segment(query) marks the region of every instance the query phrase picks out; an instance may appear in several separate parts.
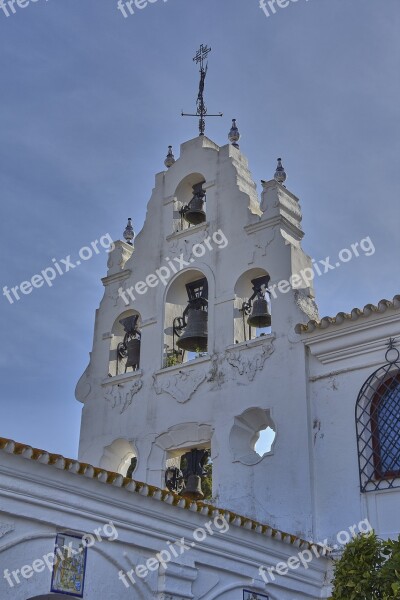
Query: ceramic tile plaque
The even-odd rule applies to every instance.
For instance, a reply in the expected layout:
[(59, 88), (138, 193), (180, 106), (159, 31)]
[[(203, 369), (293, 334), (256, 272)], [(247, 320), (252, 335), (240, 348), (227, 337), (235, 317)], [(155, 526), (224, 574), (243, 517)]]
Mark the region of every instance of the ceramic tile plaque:
[(87, 549), (82, 541), (82, 537), (75, 536), (68, 534), (61, 533), (56, 536), (55, 554), (51, 585), (51, 592), (61, 593), (79, 598), (83, 598), (84, 584), (86, 565)]

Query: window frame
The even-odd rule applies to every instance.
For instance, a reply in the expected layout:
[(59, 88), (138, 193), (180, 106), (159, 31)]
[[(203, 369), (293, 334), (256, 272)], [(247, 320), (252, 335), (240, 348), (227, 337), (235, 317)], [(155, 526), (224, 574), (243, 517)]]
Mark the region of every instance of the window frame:
[(400, 488), (400, 471), (382, 471), (382, 451), (377, 419), (379, 407), (391, 381), (400, 381), (400, 351), (390, 343), (389, 349), (386, 353), (386, 363), (371, 374), (362, 385), (358, 395), (355, 407), (355, 430), (358, 458), (360, 493), (375, 492)]
[[(396, 478), (400, 478), (400, 467), (398, 470), (386, 471), (382, 469), (383, 457), (383, 450), (381, 444), (381, 434), (379, 426), (379, 411), (383, 401), (387, 400), (387, 396), (390, 391), (389, 386), (396, 381), (397, 385), (393, 389), (400, 388), (400, 372), (397, 373), (386, 378), (382, 382), (372, 399), (371, 406), (371, 412), (370, 416), (371, 424), (372, 442), (373, 460), (375, 471), (374, 475), (377, 480), (382, 480)], [(400, 418), (398, 423), (400, 431)]]

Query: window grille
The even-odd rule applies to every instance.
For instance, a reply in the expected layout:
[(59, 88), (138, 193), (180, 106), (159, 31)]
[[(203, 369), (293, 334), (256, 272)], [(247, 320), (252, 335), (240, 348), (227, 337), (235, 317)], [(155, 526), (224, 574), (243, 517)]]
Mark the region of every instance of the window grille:
[(387, 363), (372, 374), (363, 385), (358, 396), (356, 408), (356, 422), (361, 492), (365, 492), (400, 487), (400, 354), (391, 340), (386, 356)]

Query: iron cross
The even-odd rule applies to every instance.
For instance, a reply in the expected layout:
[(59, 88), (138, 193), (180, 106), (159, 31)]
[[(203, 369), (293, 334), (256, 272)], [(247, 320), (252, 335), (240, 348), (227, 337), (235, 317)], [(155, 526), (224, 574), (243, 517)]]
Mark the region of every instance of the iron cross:
[(200, 79), (199, 90), (196, 104), (197, 110), (195, 114), (189, 114), (182, 112), (182, 116), (189, 116), (200, 117), (199, 122), (199, 126), (200, 136), (203, 136), (205, 131), (205, 117), (222, 117), (223, 113), (209, 115), (207, 112), (207, 108), (204, 101), (204, 93), (205, 81), (208, 68), (208, 62), (206, 62), (208, 55), (211, 51), (211, 49), (201, 44), (200, 48), (193, 59), (196, 64), (200, 64)]

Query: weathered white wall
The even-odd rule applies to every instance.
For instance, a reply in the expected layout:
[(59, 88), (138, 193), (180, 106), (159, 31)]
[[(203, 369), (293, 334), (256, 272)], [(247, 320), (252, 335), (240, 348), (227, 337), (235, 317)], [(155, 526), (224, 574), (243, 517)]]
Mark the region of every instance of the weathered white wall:
[[(325, 574), (331, 563), (325, 558), (314, 558), (307, 569), (301, 566), (265, 585), (259, 573), (259, 565), (272, 566), (298, 554), (303, 547), (267, 535), (232, 523), (228, 529), (211, 525), (214, 534), (192, 544), (195, 529), (213, 521), (215, 514), (209, 515), (172, 505), (165, 501), (119, 487), (115, 484), (103, 483), (85, 475), (74, 474), (63, 469), (11, 454), (0, 450), (0, 599), (25, 600), (43, 596), (45, 600), (50, 590), (51, 574), (47, 568), (40, 573), (34, 572), (27, 580), (20, 576), (20, 583), (11, 588), (3, 576), (4, 570), (15, 571), (54, 551), (56, 532), (92, 533), (112, 520), (118, 534), (113, 541), (103, 540), (88, 548), (84, 598), (88, 600), (120, 600), (127, 598), (138, 600), (214, 600), (223, 598), (242, 600), (242, 588), (269, 594), (271, 600), (315, 599), (328, 596), (328, 589), (324, 587)], [(175, 543), (178, 555), (164, 570), (160, 567), (141, 578), (134, 574), (136, 584), (128, 588), (119, 580), (118, 573), (146, 563), (148, 559), (183, 537), (187, 548), (183, 554)]]
[(389, 338), (400, 336), (400, 311), (393, 308), (386, 311), (324, 329), (318, 329), (304, 336), (304, 342), (308, 348), (308, 387), (313, 426), (313, 461), (315, 466), (313, 486), (315, 501), (315, 527), (320, 539), (327, 537), (333, 541), (336, 534), (367, 518), (378, 534), (384, 537), (397, 537), (400, 532), (400, 488), (360, 494), (358, 456), (355, 416), (356, 401), (362, 385), (373, 372), (386, 363), (385, 355)]

